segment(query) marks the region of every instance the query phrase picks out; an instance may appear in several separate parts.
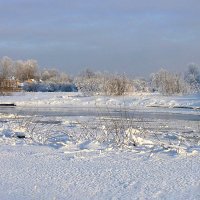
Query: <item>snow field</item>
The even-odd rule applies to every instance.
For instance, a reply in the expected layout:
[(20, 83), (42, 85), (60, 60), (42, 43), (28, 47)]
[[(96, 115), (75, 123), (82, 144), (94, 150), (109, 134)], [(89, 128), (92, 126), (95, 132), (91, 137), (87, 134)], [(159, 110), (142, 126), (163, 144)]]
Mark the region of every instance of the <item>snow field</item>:
[(190, 156), (184, 156), (172, 157), (163, 154), (150, 157), (147, 154), (128, 151), (123, 151), (88, 154), (65, 154), (57, 150), (43, 146), (0, 145), (0, 166), (1, 170), (0, 177), (0, 195), (2, 200), (23, 199), (189, 199), (199, 199), (200, 195), (200, 177), (199, 168), (200, 155)]
[[(151, 199), (200, 199), (200, 125), (198, 121), (176, 120), (171, 119), (131, 118), (126, 113), (125, 117), (116, 117), (99, 115), (95, 116), (50, 116), (52, 117), (34, 115), (26, 116), (10, 113), (0, 115), (0, 199), (5, 200), (22, 199)], [(14, 96), (6, 97), (0, 97), (0, 102), (14, 102), (19, 106), (50, 106), (87, 106), (94, 105), (111, 107), (116, 106), (140, 107), (148, 110), (148, 106), (164, 106), (171, 107), (175, 105), (199, 106), (197, 97), (166, 97), (143, 95), (131, 97), (85, 97), (75, 93), (48, 93), (44, 94), (34, 93), (19, 93)]]
[(163, 96), (159, 94), (155, 93), (138, 93), (130, 94), (130, 96), (121, 96), (117, 97), (107, 96), (96, 96), (88, 97), (84, 96), (80, 93), (76, 92), (51, 92), (53, 93), (48, 92), (44, 93), (40, 92), (33, 93), (35, 92), (26, 93), (21, 92), (12, 94), (11, 96), (0, 96), (0, 103), (16, 103), (17, 106), (26, 106), (30, 107), (31, 106), (38, 107), (43, 106), (41, 107), (48, 106), (72, 106), (85, 107), (90, 106), (94, 107), (96, 106), (103, 107), (107, 106), (110, 107), (115, 106), (120, 106), (135, 107), (135, 106), (144, 108), (145, 107), (149, 107), (153, 106), (168, 108), (178, 107), (182, 107), (198, 109), (200, 108), (200, 101), (199, 94), (188, 95), (182, 96)]

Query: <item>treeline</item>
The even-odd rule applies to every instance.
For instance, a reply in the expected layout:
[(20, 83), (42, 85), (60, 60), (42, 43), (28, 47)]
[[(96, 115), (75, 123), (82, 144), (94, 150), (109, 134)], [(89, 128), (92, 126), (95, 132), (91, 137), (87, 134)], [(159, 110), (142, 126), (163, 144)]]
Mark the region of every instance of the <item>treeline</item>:
[(71, 82), (72, 80), (67, 74), (58, 72), (56, 69), (46, 69), (40, 70), (38, 65), (37, 61), (32, 59), (26, 60), (20, 60), (14, 61), (10, 58), (8, 57), (4, 57), (0, 59), (0, 78), (9, 78), (13, 77), (17, 79), (21, 82), (27, 81), (28, 80), (33, 79), (37, 81), (42, 80), (42, 81), (57, 82)]
[(15, 61), (8, 57), (4, 57), (0, 59), (0, 80), (10, 80), (14, 79), (19, 81), (21, 83), (23, 90), (28, 91), (32, 91), (37, 92), (35, 91), (47, 92), (64, 91), (68, 92), (73, 91), (77, 91), (76, 87), (73, 83), (73, 81), (71, 77), (65, 73), (61, 73), (55, 69), (40, 69), (36, 60), (31, 59), (27, 60), (19, 60)]
[(157, 72), (150, 75), (149, 79), (137, 78), (130, 78), (124, 74), (122, 75), (115, 75), (107, 73), (98, 72), (94, 72), (90, 70), (85, 70), (78, 76), (74, 79), (74, 83), (75, 83), (79, 90), (86, 94), (94, 95), (95, 94), (118, 95), (122, 95), (127, 94), (133, 92), (158, 92), (164, 95), (184, 94), (195, 93), (200, 92), (200, 67), (194, 64), (190, 64), (184, 74), (179, 74), (170, 72), (165, 69), (161, 69)]
[(30, 60), (19, 60), (15, 61), (8, 57), (4, 57), (0, 59), (0, 79), (3, 80), (15, 79), (22, 83), (23, 83), (23, 89), (26, 91), (40, 91), (44, 92), (65, 91), (80, 91), (86, 95), (122, 95), (129, 94), (133, 92), (157, 92), (161, 93), (165, 95), (180, 94), (198, 92), (200, 91), (200, 67), (194, 64), (190, 64), (184, 74), (178, 74), (170, 72), (164, 69), (162, 69), (155, 73), (150, 75), (149, 79), (143, 79), (131, 78), (123, 74), (112, 74), (105, 72), (95, 72), (89, 69), (86, 69), (79, 73), (79, 75), (72, 77), (65, 73), (57, 71), (56, 69), (40, 69), (36, 60), (28, 59)]

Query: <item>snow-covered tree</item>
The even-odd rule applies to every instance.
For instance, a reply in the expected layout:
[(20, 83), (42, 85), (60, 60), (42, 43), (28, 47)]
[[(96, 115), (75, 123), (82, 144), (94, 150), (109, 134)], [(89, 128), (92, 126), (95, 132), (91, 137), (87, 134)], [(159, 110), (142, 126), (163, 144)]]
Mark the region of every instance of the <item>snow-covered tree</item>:
[(196, 92), (200, 91), (200, 66), (199, 68), (196, 64), (192, 63), (188, 65), (188, 68), (186, 72), (185, 71), (185, 76), (184, 78), (187, 83), (189, 83), (190, 86), (192, 91)]
[(45, 82), (60, 83), (71, 83), (72, 81), (71, 77), (65, 73), (61, 72), (63, 73), (61, 73), (54, 69), (45, 69), (45, 70), (41, 72), (41, 80)]
[(15, 77), (21, 81), (23, 82), (24, 81), (31, 79), (38, 79), (38, 65), (36, 60), (34, 60), (30, 59), (32, 60), (27, 60), (25, 61), (19, 60), (15, 62)]
[(4, 79), (6, 79), (14, 75), (13, 72), (13, 63), (12, 59), (6, 56), (5, 56), (1, 58), (0, 61), (0, 77)]
[(109, 95), (122, 95), (130, 91), (133, 91), (133, 86), (131, 82), (126, 76), (122, 75), (114, 75), (107, 73), (94, 72), (91, 70), (86, 69), (79, 76), (75, 78), (74, 82), (77, 87), (83, 94), (88, 95), (96, 95), (100, 94)]
[(133, 81), (134, 90), (137, 92), (148, 92), (149, 91), (149, 87), (147, 81), (146, 80), (141, 78), (139, 79), (135, 78), (137, 79), (133, 79), (132, 83)]
[(160, 71), (156, 73), (151, 75), (151, 86), (153, 90), (156, 90), (165, 95), (180, 94), (188, 92), (188, 86), (184, 80), (180, 75), (169, 72), (167, 70), (161, 69)]
[(135, 89), (133, 89), (133, 85), (131, 81), (124, 75), (113, 75), (109, 74), (105, 79), (104, 83), (103, 88), (104, 93), (108, 95), (116, 95), (118, 96), (123, 95), (129, 92), (131, 92)]
[(92, 71), (92, 70), (87, 69), (83, 71), (76, 77), (75, 76), (74, 82), (79, 91), (81, 91), (84, 95), (88, 96), (89, 95), (93, 95), (99, 93), (101, 90), (101, 86), (102, 82), (101, 77), (100, 75)]

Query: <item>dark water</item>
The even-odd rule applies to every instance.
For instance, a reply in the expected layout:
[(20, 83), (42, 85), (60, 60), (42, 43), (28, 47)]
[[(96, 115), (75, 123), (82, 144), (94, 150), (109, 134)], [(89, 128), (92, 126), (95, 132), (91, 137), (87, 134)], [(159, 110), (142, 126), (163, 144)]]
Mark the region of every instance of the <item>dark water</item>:
[(162, 109), (155, 108), (135, 109), (127, 109), (107, 108), (103, 108), (87, 107), (81, 108), (83, 107), (64, 107), (60, 108), (56, 107), (57, 108), (50, 107), (52, 108), (44, 107), (37, 108), (31, 107), (0, 107), (0, 113), (9, 114), (15, 114), (28, 116), (32, 116), (36, 115), (49, 117), (52, 116), (56, 117), (57, 116), (66, 116), (64, 117), (71, 116), (103, 116), (112, 117), (137, 118), (141, 118), (145, 119), (145, 118), (173, 120), (181, 120), (196, 121), (200, 121), (200, 112), (199, 110), (193, 111), (189, 111), (183, 108), (181, 109), (174, 109), (170, 108)]

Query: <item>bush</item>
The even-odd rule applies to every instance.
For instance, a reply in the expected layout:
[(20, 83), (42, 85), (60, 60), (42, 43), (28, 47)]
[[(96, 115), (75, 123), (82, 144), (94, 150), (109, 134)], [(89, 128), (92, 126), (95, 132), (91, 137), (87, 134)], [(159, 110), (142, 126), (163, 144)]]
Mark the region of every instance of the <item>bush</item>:
[(145, 79), (134, 79), (133, 81), (133, 85), (136, 92), (148, 92), (149, 91), (149, 87), (148, 84)]
[(185, 76), (184, 78), (185, 80), (190, 86), (191, 91), (195, 92), (199, 92), (200, 90), (200, 68), (195, 64), (190, 64), (188, 67), (187, 71), (185, 72)]
[(109, 76), (107, 77), (105, 82), (104, 83), (103, 90), (106, 95), (114, 95), (118, 96), (123, 95), (126, 93), (133, 91), (133, 85), (132, 85), (130, 80), (126, 77), (125, 76), (113, 75), (114, 76)]
[(180, 75), (174, 74), (163, 69), (160, 70), (160, 71), (155, 74), (152, 75), (151, 80), (151, 86), (153, 91), (158, 91), (163, 94), (165, 95), (180, 94), (187, 93), (189, 89), (188, 85)]
[(133, 91), (133, 86), (130, 80), (125, 76), (116, 75), (112, 75), (107, 73), (96, 73), (88, 70), (76, 77), (76, 78), (74, 82), (78, 89), (79, 90), (85, 95), (100, 95), (98, 94), (105, 95), (123, 95), (128, 92)]

